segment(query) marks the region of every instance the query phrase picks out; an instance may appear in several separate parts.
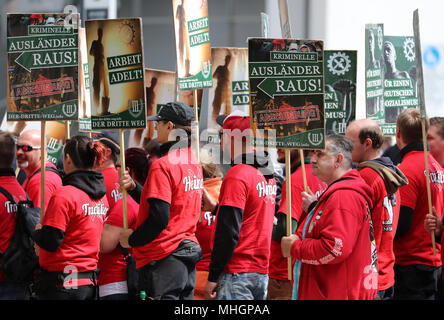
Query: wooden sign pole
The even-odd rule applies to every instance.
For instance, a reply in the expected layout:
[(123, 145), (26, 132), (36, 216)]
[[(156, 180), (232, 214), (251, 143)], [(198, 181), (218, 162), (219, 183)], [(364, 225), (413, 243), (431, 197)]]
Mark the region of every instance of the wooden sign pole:
[[(120, 166), (122, 177), (126, 169), (125, 160), (124, 133), (124, 129), (119, 129), (120, 143), (120, 162), (121, 168)], [(127, 208), (127, 192), (124, 188), (122, 191), (122, 196), (123, 196), (122, 200), (123, 208), (123, 225), (124, 229), (128, 229)]]
[(46, 143), (46, 121), (41, 121), (41, 180), (40, 209), (40, 221), (42, 222), (45, 212), (45, 180), (46, 166), (45, 168), (46, 162), (46, 153), (47, 148)]
[(199, 133), (199, 123), (198, 104), (198, 90), (194, 90), (193, 94), (194, 102), (194, 107), (195, 119), (193, 123), (192, 124), (192, 130), (194, 130), (195, 144), (195, 155), (198, 161), (199, 162), (200, 162), (200, 158)]
[[(419, 13), (417, 8), (413, 14), (413, 25), (415, 48), (416, 63), (417, 75), (417, 82), (420, 114), (421, 118), (422, 134), (423, 144), (425, 163), (425, 168), (427, 193), (428, 201), (429, 213), (432, 214), (432, 209), (433, 207), (431, 197), (431, 193), (429, 171), (428, 154), (427, 150), (426, 131), (426, 118), (427, 116), (425, 104), (424, 89), (423, 73), (422, 62), (422, 56), (420, 36), (419, 25)], [(435, 236), (433, 230), (431, 233), (431, 238), (433, 250), (433, 254), (436, 255), (436, 251)]]
[[(286, 228), (287, 236), (290, 236), (292, 234), (291, 205), (291, 168), (290, 149), (285, 149), (285, 155), (286, 189), (286, 213), (287, 211), (286, 220)], [(288, 280), (292, 280), (293, 269), (292, 264), (292, 260), (291, 256), (287, 258), (288, 272)]]
[(304, 158), (304, 154), (303, 149), (299, 149), (299, 152), (301, 165), (303, 177), (304, 188), (305, 192), (308, 192), (308, 187), (306, 174)]
[[(427, 145), (425, 128), (426, 124), (425, 123), (426, 119), (425, 118), (421, 118), (422, 128), (423, 148), (424, 148), (425, 168), (426, 181), (428, 204), (429, 209), (429, 213), (432, 213), (432, 208), (431, 189), (430, 185), (429, 168), (428, 158)], [(436, 255), (436, 249), (435, 236), (434, 232), (431, 232), (431, 238), (433, 250), (433, 255)]]

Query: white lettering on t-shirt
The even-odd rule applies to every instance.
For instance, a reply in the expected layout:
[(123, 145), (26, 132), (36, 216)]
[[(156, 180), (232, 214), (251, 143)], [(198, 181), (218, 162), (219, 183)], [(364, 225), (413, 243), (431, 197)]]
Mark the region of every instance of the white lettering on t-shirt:
[(4, 204), (6, 209), (6, 212), (9, 214), (16, 213), (17, 211), (17, 204), (11, 203), (10, 201), (6, 201)]
[(82, 205), (82, 209), (84, 213), (85, 216), (98, 215), (106, 215), (108, 211), (109, 208), (107, 207), (102, 203), (98, 203), (93, 206), (92, 206), (88, 203)]
[(123, 193), (119, 192), (117, 188), (116, 188), (111, 191), (111, 195), (114, 199), (115, 202), (119, 201), (118, 200), (123, 198)]
[(274, 183), (270, 185), (263, 181), (261, 182), (259, 182), (256, 186), (257, 191), (259, 191), (259, 198), (272, 195), (276, 195), (277, 191), (277, 187)]
[(193, 191), (198, 190), (202, 190), (203, 188), (203, 179), (201, 178), (199, 178), (194, 175), (191, 177), (192, 176), (188, 176), (184, 177), (183, 182), (183, 183), (185, 186), (185, 192)]

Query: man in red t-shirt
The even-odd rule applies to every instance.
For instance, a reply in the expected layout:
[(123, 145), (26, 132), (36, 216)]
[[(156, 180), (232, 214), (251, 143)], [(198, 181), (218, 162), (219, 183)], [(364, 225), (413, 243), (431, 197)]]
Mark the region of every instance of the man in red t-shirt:
[(225, 118), (223, 123), (222, 150), (230, 155), (233, 165), (223, 179), (219, 197), (219, 204), (214, 203), (210, 198), (204, 198), (204, 209), (217, 213), (212, 255), (209, 270), (208, 280), (203, 291), (207, 299), (232, 300), (244, 299), (255, 300), (265, 300), (268, 282), (268, 273), (271, 235), (272, 231), (276, 197), (276, 184), (273, 174), (273, 169), (268, 166), (272, 163), (267, 156), (263, 156), (251, 148), (249, 141), (250, 137), (249, 116), (236, 111)]
[[(16, 151), (16, 156), (17, 166), (25, 172), (27, 177), (22, 185), (36, 207), (41, 207), (41, 139), (41, 135), (39, 130), (32, 129), (24, 132), (19, 136)], [(46, 167), (51, 167), (53, 171), (46, 169), (45, 172), (45, 208), (47, 208), (50, 200), (55, 191), (62, 186), (62, 181), (60, 175), (56, 172), (54, 163), (47, 162)]]
[[(127, 229), (121, 233), (120, 242), (123, 247), (132, 247), (139, 272), (139, 280), (140, 290), (146, 291), (147, 297), (153, 299), (193, 299), (196, 276), (195, 264), (202, 258), (202, 252), (195, 235), (196, 227), (200, 215), (203, 184), (202, 168), (190, 148), (191, 122), (194, 118), (194, 109), (182, 102), (172, 102), (166, 104), (160, 109), (158, 114), (148, 117), (148, 121), (157, 121), (156, 128), (162, 156), (151, 165), (140, 199), (139, 211), (135, 230)], [(184, 138), (184, 133), (187, 139), (176, 140), (176, 137)]]
[[(15, 143), (11, 135), (8, 133), (0, 131), (0, 186), (8, 191), (13, 197), (16, 203), (26, 199), (25, 192), (16, 179), (12, 164), (14, 157), (15, 147)], [(16, 217), (17, 207), (10, 203), (6, 196), (0, 193), (0, 252), (4, 254), (9, 246), (15, 230), (16, 222)], [(0, 270), (0, 300), (22, 300), (29, 297), (25, 284), (10, 280), (5, 278)]]
[(371, 208), (374, 233), (378, 257), (377, 261), (378, 265), (378, 299), (389, 300), (393, 298), (394, 288), (394, 268), (395, 258), (393, 250), (393, 241), (397, 227), (399, 215), (400, 203), (401, 201), (399, 187), (406, 185), (408, 182), (403, 173), (393, 165), (393, 162), (387, 157), (380, 157), (383, 140), (383, 134), (381, 129), (375, 121), (370, 119), (363, 119), (352, 122), (348, 127), (346, 131), (346, 135), (353, 143), (352, 161), (358, 163), (358, 169), (361, 176), (365, 181), (374, 191), (372, 200), (373, 208)]
[[(441, 250), (440, 244), (436, 242), (436, 255), (433, 254), (432, 237), (424, 228), (424, 222), (427, 214), (432, 212), (432, 208), (429, 209), (425, 170), (424, 152), (422, 138), (422, 121), (419, 110), (414, 108), (408, 108), (397, 117), (396, 140), (402, 159), (399, 168), (405, 175), (409, 181), (408, 185), (401, 187), (401, 204), (399, 220), (394, 243), (394, 250), (396, 259), (395, 266), (395, 286), (394, 299), (436, 299), (438, 281), (441, 276), (442, 263), (440, 258)], [(433, 207), (441, 220), (444, 208), (443, 204), (444, 194), (443, 189), (444, 185), (443, 180), (444, 172), (440, 165), (431, 154), (427, 151), (430, 182), (430, 193)], [(426, 119), (426, 131), (428, 126), (428, 120)]]

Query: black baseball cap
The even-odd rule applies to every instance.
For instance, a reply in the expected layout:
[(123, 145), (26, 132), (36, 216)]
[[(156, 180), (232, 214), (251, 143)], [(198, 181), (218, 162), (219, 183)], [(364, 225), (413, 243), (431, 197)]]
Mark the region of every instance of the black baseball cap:
[(158, 113), (154, 115), (147, 117), (147, 121), (170, 121), (176, 124), (187, 126), (191, 126), (191, 121), (195, 119), (194, 113), (194, 109), (186, 104), (181, 102), (170, 102), (162, 105)]
[(91, 135), (92, 139), (97, 140), (101, 142), (106, 146), (113, 150), (114, 153), (119, 154), (120, 154), (120, 145), (118, 132), (111, 130), (104, 130), (100, 132), (92, 132)]

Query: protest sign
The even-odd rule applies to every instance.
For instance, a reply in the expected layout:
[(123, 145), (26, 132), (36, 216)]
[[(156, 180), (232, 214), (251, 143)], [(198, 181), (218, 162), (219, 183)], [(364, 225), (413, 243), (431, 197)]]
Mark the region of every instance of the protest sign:
[[(310, 40), (277, 39), (249, 38), (249, 43), (250, 121), (254, 136), (252, 140), (253, 145), (272, 146), (280, 148), (323, 149), (325, 144), (324, 95), (323, 41)], [(275, 130), (276, 137), (268, 137), (269, 129)]]
[[(156, 114), (160, 107), (161, 106), (169, 102), (174, 101), (175, 83), (175, 73), (173, 72), (145, 68), (145, 81), (147, 108), (146, 106), (147, 113), (147, 117)], [(154, 121), (148, 121), (146, 128), (130, 129), (130, 136), (128, 144), (128, 147), (142, 147), (148, 143), (151, 140), (157, 137), (154, 127)]]
[(144, 128), (146, 124), (145, 97), (144, 69), (142, 23), (140, 18), (131, 18), (127, 19), (93, 20), (85, 22), (88, 55), (88, 67), (92, 99), (91, 100), (91, 111), (92, 129), (117, 129)]
[(384, 95), (385, 121), (382, 127), (384, 135), (395, 135), (396, 131), (396, 121), (399, 114), (406, 109), (411, 107), (418, 108), (418, 102), (416, 84), (416, 64), (415, 45), (413, 37), (399, 36), (384, 36), (384, 42), (383, 46), (384, 52), (383, 56), (384, 58)]
[(384, 28), (383, 24), (366, 24), (365, 29), (365, 73), (366, 105), (366, 117), (375, 120), (379, 125), (383, 125), (385, 121), (384, 116), (384, 89), (383, 85), (384, 67), (383, 49), (384, 35)]
[(7, 120), (45, 121), (50, 120), (78, 120), (78, 67), (79, 51), (78, 30), (79, 14), (56, 13), (36, 14), (7, 14), (7, 45), (6, 49), (7, 55)]
[(356, 83), (357, 61), (357, 51), (331, 50), (324, 50), (324, 56), (325, 62), (324, 66), (325, 82), (325, 112), (326, 130), (327, 134), (345, 134), (345, 130), (349, 123), (355, 119), (356, 109)]
[(212, 87), (212, 68), (210, 60), (211, 56), (210, 49), (210, 40), (208, 10), (208, 5), (207, 0), (197, 1), (172, 0), (173, 14), (175, 33), (178, 82), (178, 86), (179, 90), (199, 89)]

